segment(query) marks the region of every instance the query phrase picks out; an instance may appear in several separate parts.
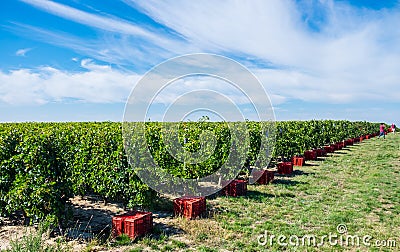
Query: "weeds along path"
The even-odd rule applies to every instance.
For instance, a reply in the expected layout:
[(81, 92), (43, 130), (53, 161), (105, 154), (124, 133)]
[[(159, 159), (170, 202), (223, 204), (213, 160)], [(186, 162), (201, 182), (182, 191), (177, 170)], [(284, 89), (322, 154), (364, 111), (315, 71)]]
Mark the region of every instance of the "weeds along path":
[[(400, 135), (389, 134), (385, 139), (374, 138), (344, 149), (312, 163), (304, 167), (298, 167), (293, 176), (278, 176), (273, 184), (249, 186), (249, 197), (237, 198), (218, 198), (208, 202), (222, 212), (215, 216), (218, 233), (206, 232), (193, 237), (196, 241), (208, 243), (212, 246), (218, 244), (228, 250), (257, 250), (270, 249), (274, 250), (295, 249), (292, 245), (280, 246), (275, 238), (272, 244), (260, 245), (256, 238), (267, 231), (269, 235), (284, 235), (288, 238), (293, 235), (300, 237), (307, 235), (314, 235), (318, 238), (330, 233), (338, 235), (337, 227), (340, 223), (346, 225), (348, 235), (357, 235), (361, 238), (365, 235), (372, 236), (371, 244), (378, 240), (397, 239), (396, 249), (400, 249)], [(304, 247), (300, 250), (308, 249), (317, 251), (324, 250), (331, 250), (332, 246), (326, 241), (322, 247)], [(357, 250), (356, 246), (345, 246), (335, 245), (338, 250)], [(186, 225), (185, 230), (197, 224), (193, 222)], [(360, 250), (370, 249), (361, 245)]]

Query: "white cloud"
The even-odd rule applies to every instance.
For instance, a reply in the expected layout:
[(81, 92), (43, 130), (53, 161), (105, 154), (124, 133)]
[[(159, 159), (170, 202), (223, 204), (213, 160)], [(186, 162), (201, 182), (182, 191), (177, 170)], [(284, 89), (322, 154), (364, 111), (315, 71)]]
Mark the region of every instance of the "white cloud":
[(285, 97), (310, 101), (335, 102), (354, 102), (365, 99), (382, 100), (399, 99), (400, 93), (400, 43), (400, 30), (396, 27), (400, 22), (400, 9), (375, 11), (356, 8), (329, 0), (318, 2), (325, 15), (317, 31), (310, 29), (302, 18), (302, 6), (288, 0), (272, 0), (270, 1), (252, 1), (251, 4), (240, 1), (203, 1), (199, 2), (177, 1), (134, 1), (136, 6), (140, 6), (142, 10), (159, 22), (173, 29), (204, 50), (242, 54), (267, 62), (279, 67), (279, 69), (262, 69), (257, 67), (253, 69), (257, 76), (262, 79), (267, 91)]
[(146, 27), (142, 27), (117, 17), (110, 15), (99, 15), (87, 12), (65, 5), (47, 0), (20, 0), (44, 11), (63, 18), (94, 28), (104, 31), (132, 36), (143, 39), (149, 42), (166, 49), (176, 48), (184, 48), (187, 46), (182, 41), (160, 30), (156, 30), (148, 26)]
[(81, 60), (81, 66), (89, 70), (98, 71), (109, 71), (111, 70), (111, 66), (107, 65), (100, 65), (93, 62), (93, 59), (90, 59), (86, 58)]
[(12, 26), (6, 26), (7, 29), (22, 36), (39, 41), (48, 43), (60, 47), (70, 49), (86, 57), (90, 57), (99, 60), (115, 64), (145, 69), (144, 71), (148, 70), (149, 66), (158, 64), (160, 61), (173, 55), (171, 51), (186, 53), (190, 51), (187, 46), (178, 44), (168, 49), (168, 47), (164, 48), (159, 47), (156, 42), (153, 43), (148, 41), (139, 39), (128, 35), (121, 35), (117, 38), (111, 34), (104, 34), (99, 38), (84, 38), (60, 31), (52, 31), (42, 28), (36, 27), (29, 25), (14, 22)]
[(32, 50), (32, 48), (22, 48), (24, 49), (20, 49), (16, 51), (15, 55), (18, 56), (25, 56), (26, 53)]
[(50, 102), (63, 102), (71, 99), (83, 102), (102, 103), (125, 102), (132, 88), (140, 76), (134, 74), (117, 71), (107, 66), (98, 65), (87, 59), (83, 64), (90, 71), (84, 72), (72, 73), (49, 67), (41, 67), (37, 69), (21, 69), (8, 72), (4, 72), (0, 71), (0, 101), (9, 104), (42, 104)]
[(240, 105), (251, 104), (253, 101), (246, 96), (246, 94), (236, 87), (228, 82), (209, 76), (192, 76), (179, 79), (165, 85), (157, 94), (154, 98), (153, 103), (159, 103), (167, 106), (179, 100), (181, 105), (185, 104), (189, 106), (197, 105), (199, 107), (211, 104), (223, 105), (229, 103)]
[(301, 100), (311, 102), (319, 102), (331, 104), (338, 103), (348, 103), (364, 101), (398, 101), (400, 98), (400, 86), (393, 83), (393, 79), (387, 78), (388, 79), (381, 78), (377, 84), (370, 80), (376, 78), (374, 72), (364, 73), (360, 76), (347, 75), (344, 73), (338, 77), (339, 73), (335, 73), (324, 75), (317, 75), (291, 70), (265, 69), (255, 69), (254, 72), (263, 84), (268, 92), (277, 95), (284, 97), (283, 102), (292, 99)]
[(159, 40), (159, 36), (156, 34), (142, 28), (126, 22), (118, 20), (116, 17), (112, 18), (105, 17), (89, 13), (61, 4), (52, 1), (44, 0), (21, 0), (24, 2), (31, 5), (50, 13), (73, 21), (101, 29), (108, 30), (113, 32), (124, 33), (134, 35), (142, 36), (152, 40)]
[(189, 39), (191, 43), (198, 44), (204, 50), (219, 50), (227, 52), (243, 53), (271, 61), (276, 64), (293, 65), (299, 61), (298, 57), (305, 56), (308, 52), (303, 50), (306, 44), (308, 50), (314, 48), (315, 41), (307, 33), (302, 25), (298, 23), (300, 15), (291, 1), (283, 0), (273, 0), (271, 1), (254, 1), (250, 4), (238, 1), (205, 1), (193, 3), (182, 1), (165, 1), (161, 2), (149, 1), (137, 1), (136, 5), (141, 6), (144, 11), (159, 22), (168, 26)]
[[(116, 64), (143, 65), (146, 69), (151, 65), (176, 54), (204, 51), (233, 56), (238, 55), (268, 63), (276, 68), (266, 69), (256, 64), (251, 69), (264, 85), (274, 105), (283, 103), (292, 99), (325, 103), (356, 103), (360, 101), (398, 101), (400, 97), (400, 30), (397, 26), (400, 22), (400, 9), (374, 11), (363, 9), (357, 9), (348, 5), (330, 0), (318, 1), (318, 12), (325, 16), (318, 22), (316, 30), (310, 29), (308, 23), (316, 14), (309, 10), (315, 5), (306, 6), (290, 0), (253, 1), (249, 3), (242, 1), (136, 1), (124, 0), (135, 8), (139, 8), (153, 19), (177, 33), (173, 35), (166, 32), (157, 33), (153, 28), (137, 25), (113, 16), (103, 16), (86, 12), (50, 1), (23, 0), (44, 11), (93, 28), (103, 32), (98, 38), (84, 39), (70, 34), (19, 24), (12, 28), (22, 34), (29, 29), (29, 36), (56, 45), (70, 48), (84, 55), (79, 63), (89, 71), (81, 73), (70, 73), (52, 68), (24, 69), (8, 73), (1, 72), (1, 85), (9, 87), (1, 95), (3, 101), (7, 102), (27, 100), (31, 99), (38, 103), (50, 100), (60, 100), (70, 97), (81, 100), (95, 102), (110, 102), (125, 100), (132, 85), (125, 80), (139, 78), (137, 74), (131, 74), (127, 79), (127, 74), (113, 69), (108, 65), (98, 65), (88, 57)], [(13, 83), (21, 83), (16, 88), (24, 91), (11, 91)], [(167, 93), (166, 99), (177, 93)], [(113, 36), (116, 32), (122, 36)], [(302, 15), (309, 15), (305, 20)]]

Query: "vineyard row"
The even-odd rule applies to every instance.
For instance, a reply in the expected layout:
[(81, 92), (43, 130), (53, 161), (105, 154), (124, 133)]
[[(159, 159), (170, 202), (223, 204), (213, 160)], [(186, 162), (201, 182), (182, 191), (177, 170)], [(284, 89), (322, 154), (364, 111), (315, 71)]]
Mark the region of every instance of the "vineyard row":
[[(39, 220), (50, 216), (57, 220), (66, 218), (66, 204), (73, 195), (97, 194), (105, 200), (114, 200), (123, 202), (127, 208), (151, 205), (158, 194), (141, 182), (128, 162), (124, 147), (121, 123), (107, 122), (83, 122), (81, 123), (4, 123), (0, 125), (0, 215), (8, 215), (20, 210), (31, 221)], [(216, 136), (214, 152), (202, 163), (185, 165), (169, 154), (163, 140), (161, 124), (156, 122), (147, 122), (146, 127), (146, 139), (148, 147), (156, 163), (171, 174), (185, 178), (201, 177), (213, 172), (225, 162), (231, 148), (231, 137), (229, 129), (224, 122), (195, 122), (181, 123), (179, 130), (179, 140), (187, 151), (197, 151), (201, 145), (201, 132), (205, 130), (210, 131)], [(273, 158), (288, 159), (295, 155), (301, 155), (307, 150), (321, 147), (327, 144), (335, 143), (343, 140), (377, 132), (380, 128), (378, 123), (323, 120), (289, 121), (275, 123), (274, 136), (276, 140), (272, 153)], [(261, 140), (265, 135), (258, 122), (246, 122), (250, 138), (245, 166), (257, 165), (257, 157), (263, 154), (258, 152)]]

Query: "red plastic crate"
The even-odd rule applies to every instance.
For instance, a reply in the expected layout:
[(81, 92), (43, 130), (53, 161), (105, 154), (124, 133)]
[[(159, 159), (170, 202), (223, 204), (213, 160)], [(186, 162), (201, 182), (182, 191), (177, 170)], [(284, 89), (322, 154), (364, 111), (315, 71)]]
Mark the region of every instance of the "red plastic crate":
[(292, 160), (294, 166), (303, 166), (305, 163), (304, 157), (293, 157)]
[(152, 213), (150, 212), (136, 212), (135, 216), (131, 218), (126, 218), (124, 221), (124, 233), (130, 237), (132, 239), (136, 238), (137, 237), (142, 236), (151, 231), (153, 226), (153, 222)]
[(189, 219), (193, 219), (199, 216), (206, 211), (206, 201), (205, 197), (195, 196), (183, 196), (185, 197), (181, 197), (174, 200), (174, 214), (177, 216), (182, 216)]
[(262, 171), (255, 171), (253, 172), (253, 176), (254, 178), (258, 178), (256, 182), (260, 184), (266, 184), (267, 182), (267, 174), (265, 170), (260, 170)]
[(326, 155), (326, 152), (324, 148), (321, 148), (316, 150), (317, 156), (321, 157)]
[(115, 238), (116, 237), (124, 233), (124, 220), (128, 218), (132, 218), (133, 216), (132, 214), (128, 213), (120, 215), (119, 215), (112, 217), (112, 234)]
[(266, 171), (267, 183), (268, 183), (272, 182), (274, 179), (274, 171), (270, 171), (268, 170)]
[(343, 147), (342, 143), (343, 144), (342, 142), (337, 142), (335, 145), (335, 149), (337, 150), (341, 150)]
[(324, 146), (324, 151), (325, 149), (326, 153), (333, 153), (334, 151), (332, 147), (330, 146)]
[(278, 173), (281, 174), (291, 174), (293, 171), (293, 166), (292, 162), (280, 162), (282, 163), (278, 163)]
[[(125, 214), (119, 215), (112, 217), (112, 233), (113, 237), (116, 237), (124, 233), (126, 233), (125, 229), (126, 227), (126, 221), (128, 220), (141, 218), (141, 217), (150, 215), (151, 219), (152, 217), (152, 213), (150, 212), (144, 212), (137, 211), (133, 212), (130, 212)], [(151, 220), (151, 227), (152, 225), (152, 218)], [(129, 236), (133, 239), (134, 237)], [(140, 228), (141, 227), (137, 228), (139, 230)], [(149, 231), (152, 229), (148, 230)]]
[(353, 145), (354, 143), (353, 139), (348, 139), (345, 141), (346, 145)]
[(317, 155), (316, 151), (312, 150), (308, 151), (305, 151), (304, 156), (306, 161), (309, 160), (315, 160), (317, 159)]
[(293, 156), (295, 157), (292, 157), (291, 161), (295, 167), (296, 165), (297, 167), (297, 156)]
[(233, 181), (223, 188), (222, 192), (221, 190), (222, 195), (229, 196), (237, 197), (240, 196), (245, 196), (247, 193), (247, 182), (243, 180), (233, 180)]
[(222, 185), (223, 188), (222, 189), (220, 192), (221, 195), (225, 196), (229, 196), (230, 187), (230, 183), (234, 182), (233, 181), (233, 180), (229, 181), (222, 181), (221, 185)]
[(317, 160), (317, 152), (314, 148), (314, 150), (311, 150), (314, 156), (314, 160)]
[(230, 187), (230, 196), (235, 196), (233, 197), (240, 196), (245, 196), (247, 193), (247, 185), (246, 181), (242, 180), (235, 180), (231, 182)]

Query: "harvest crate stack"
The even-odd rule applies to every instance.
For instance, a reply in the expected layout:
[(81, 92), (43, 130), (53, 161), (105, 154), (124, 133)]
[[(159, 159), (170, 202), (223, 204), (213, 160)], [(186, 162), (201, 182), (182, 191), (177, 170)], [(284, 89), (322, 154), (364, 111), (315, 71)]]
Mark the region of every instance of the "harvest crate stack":
[(317, 156), (320, 157), (326, 156), (326, 152), (324, 148), (319, 148), (321, 149), (316, 149)]
[(333, 153), (334, 152), (334, 148), (331, 147), (333, 146), (324, 146), (324, 149), (326, 153)]
[(266, 170), (262, 170), (260, 171), (253, 171), (253, 177), (258, 178), (256, 182), (259, 184), (267, 184), (267, 172)]
[(346, 141), (345, 139), (345, 144), (348, 145), (353, 145), (354, 143), (353, 139), (347, 139)]
[(336, 147), (336, 150), (340, 150), (343, 149), (343, 145), (342, 144), (344, 143), (341, 142), (339, 142), (334, 145), (336, 145), (335, 149)]
[(114, 216), (112, 219), (112, 233), (114, 237), (124, 234), (128, 235), (132, 239), (137, 237), (142, 236), (148, 233), (152, 230), (153, 224), (152, 212), (134, 211), (126, 214)]
[(185, 197), (181, 197), (174, 200), (174, 212), (175, 216), (182, 216), (189, 219), (193, 219), (197, 217), (198, 217), (206, 211), (206, 201), (205, 197), (197, 196), (183, 196)]
[(253, 171), (253, 176), (254, 178), (258, 178), (256, 182), (259, 184), (268, 184), (273, 181), (274, 177), (274, 171), (268, 170), (263, 170), (259, 171)]
[(312, 150), (308, 150), (310, 151), (305, 151), (304, 156), (306, 161), (309, 160), (315, 160), (317, 159), (317, 155), (316, 151)]
[(271, 183), (274, 179), (274, 171), (266, 170), (267, 183)]
[(278, 163), (278, 172), (279, 174), (288, 175), (292, 173), (293, 171), (293, 163), (291, 162), (280, 162), (282, 163)]
[[(234, 196), (232, 197), (245, 196), (247, 193), (247, 182), (244, 180), (234, 180), (231, 182), (221, 190), (221, 194), (227, 196)], [(226, 182), (222, 184), (226, 184)]]
[(293, 165), (296, 166), (303, 166), (305, 163), (304, 157), (300, 157), (296, 156), (292, 158)]

